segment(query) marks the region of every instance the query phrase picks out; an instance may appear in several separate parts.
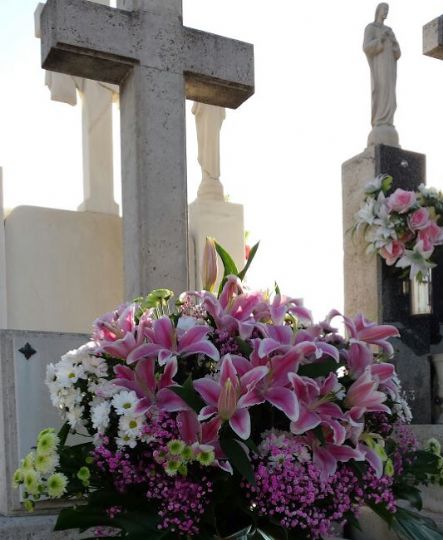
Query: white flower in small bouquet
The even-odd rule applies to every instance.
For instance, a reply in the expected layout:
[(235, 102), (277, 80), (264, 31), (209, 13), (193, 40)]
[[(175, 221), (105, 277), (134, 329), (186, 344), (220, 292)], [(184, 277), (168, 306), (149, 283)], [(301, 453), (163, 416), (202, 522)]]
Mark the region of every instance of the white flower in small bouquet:
[(381, 256), (388, 266), (394, 266), (405, 270), (411, 279), (416, 278), (420, 281), (424, 279), (428, 271), (436, 266), (433, 256), (437, 247), (443, 244), (443, 195), (434, 189), (420, 185), (417, 192), (398, 188), (392, 192), (392, 177), (387, 175), (379, 175), (376, 179), (368, 183), (365, 190), (366, 196), (359, 211), (355, 215), (355, 231), (363, 230), (368, 246), (368, 252), (376, 252)]

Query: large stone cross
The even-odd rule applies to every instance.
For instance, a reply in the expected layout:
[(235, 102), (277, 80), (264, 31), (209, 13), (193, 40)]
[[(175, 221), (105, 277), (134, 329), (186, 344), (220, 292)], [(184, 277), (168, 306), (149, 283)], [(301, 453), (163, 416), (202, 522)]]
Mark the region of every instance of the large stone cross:
[(254, 93), (253, 45), (182, 26), (182, 0), (147, 0), (130, 3), (126, 0), (119, 0), (117, 9), (82, 0), (48, 0), (41, 17), (42, 66), (49, 70), (120, 85), (122, 164), (122, 198), (124, 229), (125, 296), (129, 299), (159, 287), (169, 287), (177, 293), (187, 289), (188, 283), (186, 152), (185, 145), (185, 98), (223, 107), (236, 108)]

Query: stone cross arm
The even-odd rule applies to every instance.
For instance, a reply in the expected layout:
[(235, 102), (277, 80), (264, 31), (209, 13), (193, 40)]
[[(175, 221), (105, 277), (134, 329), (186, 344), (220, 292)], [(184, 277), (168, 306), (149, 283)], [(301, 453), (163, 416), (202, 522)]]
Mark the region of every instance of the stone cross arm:
[(182, 75), (185, 80), (186, 98), (224, 107), (236, 108), (254, 93), (254, 74), (253, 45), (182, 26), (181, 12), (176, 13), (153, 6), (139, 11), (130, 11), (108, 7), (84, 0), (48, 0), (42, 14), (41, 22), (42, 32), (42, 65), (44, 69), (115, 84), (122, 84), (133, 67), (137, 65)]
[(432, 57), (443, 60), (443, 15), (435, 19), (430, 22), (423, 27), (423, 54)]

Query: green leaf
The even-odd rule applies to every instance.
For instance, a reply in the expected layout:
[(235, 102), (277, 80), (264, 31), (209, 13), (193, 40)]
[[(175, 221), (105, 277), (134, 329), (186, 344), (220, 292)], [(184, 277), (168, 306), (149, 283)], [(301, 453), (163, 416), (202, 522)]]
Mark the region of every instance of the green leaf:
[(259, 454), (259, 451), (255, 443), (252, 439), (250, 436), (250, 438), (242, 442), (253, 452), (256, 454)]
[(315, 363), (310, 364), (306, 364), (299, 367), (298, 373), (299, 375), (314, 378), (326, 376), (331, 372), (335, 372), (342, 366), (339, 364), (332, 358), (327, 358)]
[(240, 352), (246, 357), (250, 357), (249, 356), (253, 350), (251, 345), (246, 341), (238, 337), (235, 340)]
[(409, 501), (410, 504), (419, 511), (421, 511), (423, 504), (422, 502), (421, 491), (417, 488), (413, 486), (403, 485), (394, 486), (394, 492), (397, 498)]
[(190, 375), (182, 386), (170, 386), (169, 389), (178, 395), (188, 405), (197, 413), (203, 408), (205, 404), (199, 395), (194, 389), (191, 376)]
[(224, 268), (224, 277), (232, 274), (234, 275), (238, 275), (238, 270), (234, 261), (228, 252), (219, 244), (215, 241), (216, 250), (222, 261)]
[(243, 281), (246, 274), (257, 252), (259, 245), (260, 242), (258, 242), (251, 248), (248, 259), (245, 266), (244, 267), (240, 273), (238, 273), (238, 277)]
[(277, 295), (281, 295), (281, 291), (279, 286), (277, 282), (274, 282), (274, 286), (275, 294)]
[(58, 433), (58, 436), (60, 441), (60, 445), (63, 446), (67, 443), (66, 442), (67, 438), (70, 432), (70, 425), (68, 421), (63, 424)]
[(393, 181), (393, 177), (389, 175), (385, 175), (383, 179), (381, 184), (381, 188), (384, 194), (385, 194), (388, 192), (392, 185)]
[(255, 486), (255, 479), (253, 470), (250, 462), (244, 450), (240, 445), (237, 440), (230, 438), (220, 438), (220, 444), (223, 451), (233, 467), (235, 469), (252, 485)]
[(424, 517), (408, 509), (397, 507), (392, 526), (393, 529), (399, 534), (400, 538), (407, 540), (443, 540), (443, 532), (437, 526), (434, 521), (429, 518)]
[(61, 510), (54, 528), (55, 531), (74, 529), (83, 529), (85, 530), (92, 527), (101, 526), (106, 526), (111, 524), (111, 521), (107, 515), (101, 509), (92, 508), (88, 505), (80, 506), (72, 508), (66, 508)]

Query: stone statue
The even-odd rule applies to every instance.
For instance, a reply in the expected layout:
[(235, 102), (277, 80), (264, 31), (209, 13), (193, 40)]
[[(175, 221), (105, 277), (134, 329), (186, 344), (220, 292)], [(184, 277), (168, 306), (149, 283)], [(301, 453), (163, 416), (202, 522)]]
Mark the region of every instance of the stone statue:
[(376, 9), (374, 22), (369, 24), (365, 29), (363, 49), (367, 57), (371, 73), (372, 111), (371, 121), (373, 128), (368, 139), (368, 146), (383, 144), (394, 146), (399, 146), (398, 135), (394, 126), (394, 114), (396, 110), (396, 92), (397, 62), (401, 54), (399, 45), (391, 28), (385, 25), (384, 22), (388, 15), (389, 7), (387, 3), (380, 3)]
[(207, 199), (218, 200), (224, 200), (223, 187), (219, 179), (220, 175), (220, 131), (226, 115), (224, 108), (195, 102), (191, 111), (195, 116), (198, 145), (198, 161), (202, 170), (202, 180), (198, 192), (198, 197)]

